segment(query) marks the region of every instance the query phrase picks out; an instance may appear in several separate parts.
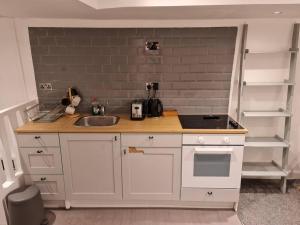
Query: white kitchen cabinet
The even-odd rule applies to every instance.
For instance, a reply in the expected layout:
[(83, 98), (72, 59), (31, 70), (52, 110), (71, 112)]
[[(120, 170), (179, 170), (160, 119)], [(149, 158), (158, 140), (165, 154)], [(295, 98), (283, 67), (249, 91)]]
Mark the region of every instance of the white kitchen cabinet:
[(17, 136), (18, 146), (21, 147), (43, 147), (47, 146), (54, 147), (58, 147), (60, 146), (59, 141), (58, 133), (30, 133), (26, 134), (18, 134)]
[(25, 174), (62, 174), (62, 166), (61, 159), (60, 148), (55, 147), (41, 147), (39, 148), (19, 148), (21, 157), (22, 167), (24, 171)]
[(150, 147), (181, 147), (182, 143), (182, 135), (180, 134), (174, 134), (154, 133), (139, 133), (135, 134), (129, 133), (122, 133), (122, 146), (129, 146)]
[(214, 188), (187, 188), (183, 187), (182, 189), (181, 196), (181, 200), (186, 201), (192, 201), (213, 202), (234, 202), (234, 201), (238, 202), (239, 198), (239, 189)]
[(180, 192), (181, 168), (181, 147), (172, 147), (175, 145), (181, 145), (181, 135), (161, 135), (157, 134), (154, 138), (156, 140), (155, 147), (149, 147), (146, 140), (150, 137), (155, 135), (147, 134), (139, 135), (134, 140), (132, 134), (122, 134), (122, 149), (123, 153), (122, 162), (123, 188), (123, 196), (124, 200), (179, 200)]
[(62, 158), (64, 169), (64, 175), (66, 194), (66, 200), (71, 202), (92, 203), (98, 203), (104, 200), (122, 200), (121, 168), (120, 134), (98, 134), (94, 133), (86, 134), (78, 134), (70, 133), (68, 134), (60, 134), (60, 140), (62, 152)]
[(38, 187), (41, 193), (41, 196), (43, 200), (64, 200), (65, 198), (65, 194), (63, 176), (61, 175), (26, 175), (24, 176), (25, 180), (25, 184), (30, 185), (34, 184)]
[(65, 194), (62, 164), (61, 158), (61, 154), (58, 133), (28, 133), (24, 134), (18, 134), (17, 137), (21, 161), (23, 170), (26, 175), (24, 176), (25, 184), (29, 185), (34, 184), (40, 189), (41, 195), (43, 200), (51, 200), (49, 201), (64, 200), (65, 198)]
[(123, 170), (123, 192), (125, 200), (179, 200), (181, 169), (181, 148), (136, 148), (138, 152), (133, 152), (128, 148), (123, 150), (122, 172)]

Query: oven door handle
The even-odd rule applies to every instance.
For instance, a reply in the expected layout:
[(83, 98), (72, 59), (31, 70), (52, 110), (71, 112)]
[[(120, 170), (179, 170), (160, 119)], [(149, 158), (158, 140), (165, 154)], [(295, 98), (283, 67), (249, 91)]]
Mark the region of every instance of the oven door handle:
[(225, 153), (230, 154), (234, 151), (233, 150), (232, 148), (196, 148), (198, 147), (194, 148), (195, 155), (196, 154), (223, 154)]

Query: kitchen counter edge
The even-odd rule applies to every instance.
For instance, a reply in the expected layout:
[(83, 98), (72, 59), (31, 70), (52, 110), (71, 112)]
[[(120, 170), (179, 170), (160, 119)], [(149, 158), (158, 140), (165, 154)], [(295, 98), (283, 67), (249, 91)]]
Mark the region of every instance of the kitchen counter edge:
[(244, 134), (248, 132), (248, 130), (244, 128), (242, 129), (183, 129), (177, 116), (166, 116), (158, 118), (147, 118), (142, 121), (132, 121), (125, 116), (121, 116), (119, 123), (116, 125), (111, 126), (95, 127), (79, 127), (72, 124), (79, 118), (71, 118), (61, 117), (58, 121), (51, 123), (37, 123), (29, 122), (20, 127), (14, 130), (17, 133), (81, 133), (181, 133), (186, 134), (190, 133), (207, 134)]

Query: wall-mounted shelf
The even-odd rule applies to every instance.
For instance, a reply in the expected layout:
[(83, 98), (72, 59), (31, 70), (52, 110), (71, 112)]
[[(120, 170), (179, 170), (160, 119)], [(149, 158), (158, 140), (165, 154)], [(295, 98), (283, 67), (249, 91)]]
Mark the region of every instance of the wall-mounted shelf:
[(287, 81), (279, 82), (250, 82), (244, 81), (243, 84), (245, 86), (287, 86), (294, 85), (294, 83), (292, 82)]
[(244, 111), (243, 114), (244, 117), (290, 117), (291, 115), (291, 113), (282, 111)]
[(244, 162), (243, 165), (242, 173), (242, 177), (249, 177), (247, 178), (256, 177), (285, 177), (288, 175), (288, 171), (286, 171), (279, 166), (273, 161), (271, 162)]
[(277, 147), (284, 148), (289, 147), (289, 143), (278, 136), (274, 136), (276, 137), (246, 137), (245, 146), (245, 147), (249, 147), (266, 148), (273, 148)]

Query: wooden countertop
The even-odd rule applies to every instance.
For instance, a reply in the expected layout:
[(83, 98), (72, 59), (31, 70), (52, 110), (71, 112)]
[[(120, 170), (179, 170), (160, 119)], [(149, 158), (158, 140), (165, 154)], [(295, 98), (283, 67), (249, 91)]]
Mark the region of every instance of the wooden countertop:
[(118, 124), (112, 126), (94, 127), (79, 127), (74, 125), (74, 122), (79, 118), (62, 117), (56, 121), (51, 123), (39, 123), (29, 122), (22, 126), (16, 129), (16, 133), (126, 133), (124, 132), (133, 133), (152, 133), (150, 132), (159, 133), (188, 133), (223, 134), (242, 134), (247, 133), (247, 129), (182, 129), (178, 116), (173, 115), (171, 116), (165, 116), (157, 118), (147, 118), (141, 121), (134, 121), (130, 120), (129, 116), (124, 116), (124, 115), (120, 117)]

